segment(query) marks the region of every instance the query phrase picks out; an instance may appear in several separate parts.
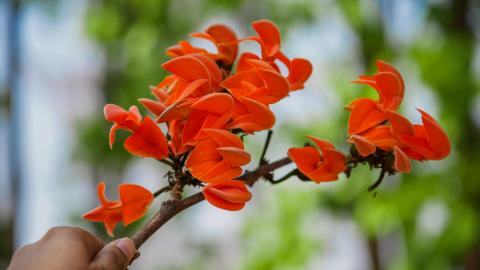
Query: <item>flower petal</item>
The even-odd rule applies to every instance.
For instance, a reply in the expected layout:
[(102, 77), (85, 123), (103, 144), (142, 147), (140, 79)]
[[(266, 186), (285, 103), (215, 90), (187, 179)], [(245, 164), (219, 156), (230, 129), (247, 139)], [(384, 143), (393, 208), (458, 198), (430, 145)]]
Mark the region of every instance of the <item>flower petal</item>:
[(289, 69), (289, 73), (287, 78), (289, 82), (291, 91), (303, 89), (304, 88), (304, 84), (311, 75), (312, 73), (313, 68), (311, 63), (307, 60), (302, 58), (295, 58), (291, 60)]
[(376, 102), (372, 100), (368, 99), (362, 99), (355, 103), (355, 104), (351, 110), (350, 115), (348, 121), (348, 131), (349, 135), (356, 134), (360, 133), (373, 127), (383, 122), (387, 119), (385, 113), (379, 109)]
[(152, 193), (148, 190), (141, 186), (132, 184), (121, 184), (118, 189), (119, 191), (120, 200), (122, 204), (123, 220), (124, 225), (126, 226), (139, 219), (144, 216), (154, 198)]
[(353, 135), (351, 136), (350, 137), (351, 141), (354, 143), (357, 149), (361, 156), (365, 157), (369, 155), (374, 153), (376, 150), (376, 148), (374, 144), (373, 144), (363, 137), (358, 135)]
[(411, 169), (411, 165), (410, 160), (408, 157), (399, 147), (395, 146), (394, 147), (394, 155), (395, 159), (394, 163), (394, 167), (396, 171), (405, 173), (409, 173)]
[(229, 163), (231, 167), (239, 167), (247, 164), (251, 161), (251, 157), (249, 153), (241, 149), (234, 147), (221, 147), (216, 149), (216, 151), (220, 153), (220, 154), (223, 158), (225, 160)]
[(252, 26), (257, 33), (261, 41), (263, 49), (267, 57), (272, 57), (279, 52), (280, 48), (280, 43), (281, 39), (280, 32), (276, 25), (272, 22), (267, 20), (259, 20), (252, 23)]
[(197, 110), (203, 110), (220, 115), (230, 112), (233, 108), (233, 99), (230, 94), (222, 93), (212, 93), (207, 95), (206, 95), (201, 98), (192, 104), (191, 108)]
[(166, 139), (159, 127), (153, 121), (150, 117), (146, 116), (138, 129), (129, 137), (125, 140), (124, 145), (125, 149), (132, 154), (142, 157), (152, 157), (158, 159), (162, 159), (168, 155), (168, 147)]

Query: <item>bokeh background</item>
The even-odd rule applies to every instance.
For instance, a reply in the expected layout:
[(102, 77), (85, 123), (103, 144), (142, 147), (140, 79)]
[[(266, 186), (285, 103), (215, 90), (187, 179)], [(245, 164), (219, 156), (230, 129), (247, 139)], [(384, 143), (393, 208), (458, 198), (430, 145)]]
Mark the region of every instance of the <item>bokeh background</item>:
[[(57, 225), (73, 225), (85, 228), (108, 240), (102, 227), (81, 220), (81, 214), (97, 205), (95, 186), (100, 179), (108, 183), (110, 197), (116, 197), (115, 186), (121, 182), (139, 183), (153, 190), (164, 184), (165, 167), (158, 162), (131, 157), (118, 145), (110, 152), (107, 142), (108, 123), (103, 120), (102, 107), (107, 102), (127, 106), (136, 103), (137, 97), (149, 97), (149, 86), (157, 83), (166, 75), (159, 65), (166, 60), (164, 49), (182, 39), (189, 39), (188, 33), (202, 30), (212, 23), (221, 22), (232, 26), (241, 37), (251, 34), (250, 21), (264, 18), (273, 20), (282, 30), (283, 48), (288, 56), (309, 58), (315, 67), (305, 90), (295, 93), (273, 107), (277, 117), (273, 145), (267, 155), (271, 160), (283, 157), (290, 145), (303, 145), (305, 133), (329, 139), (345, 150), (346, 123), (347, 115), (342, 106), (357, 96), (376, 95), (368, 88), (348, 83), (359, 75), (374, 71), (374, 61), (380, 58), (395, 64), (405, 77), (407, 90), (401, 110), (413, 121), (421, 121), (414, 108), (421, 107), (433, 114), (445, 128), (453, 143), (453, 151), (446, 160), (420, 164), (416, 162), (411, 174), (388, 177), (375, 196), (365, 190), (378, 176), (366, 168), (356, 169), (349, 179), (342, 176), (338, 182), (318, 185), (291, 179), (280, 185), (258, 184), (253, 188), (254, 198), (242, 212), (232, 213), (217, 209), (205, 203), (192, 207), (166, 224), (142, 249), (142, 256), (131, 269), (471, 269), (480, 269), (480, 3), (475, 0), (185, 0), (1, 0), (0, 8), (0, 270), (5, 268), (14, 249), (40, 238), (48, 228)], [(247, 139), (247, 149), (257, 156), (265, 136), (265, 132)], [(117, 228), (116, 236), (131, 235), (144, 220), (126, 229)], [(241, 48), (259, 51), (254, 43), (244, 43)], [(194, 41), (198, 46), (210, 44)]]

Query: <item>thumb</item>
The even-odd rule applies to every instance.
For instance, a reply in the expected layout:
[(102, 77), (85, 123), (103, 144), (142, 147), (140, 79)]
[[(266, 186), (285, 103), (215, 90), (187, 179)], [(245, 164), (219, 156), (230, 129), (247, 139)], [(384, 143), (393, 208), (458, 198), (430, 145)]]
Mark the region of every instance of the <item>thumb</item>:
[(135, 246), (132, 240), (128, 238), (122, 238), (122, 239), (114, 241), (104, 246), (97, 254), (91, 263), (91, 269), (117, 270), (122, 270), (126, 269), (130, 262), (133, 258), (135, 256), (136, 250)]

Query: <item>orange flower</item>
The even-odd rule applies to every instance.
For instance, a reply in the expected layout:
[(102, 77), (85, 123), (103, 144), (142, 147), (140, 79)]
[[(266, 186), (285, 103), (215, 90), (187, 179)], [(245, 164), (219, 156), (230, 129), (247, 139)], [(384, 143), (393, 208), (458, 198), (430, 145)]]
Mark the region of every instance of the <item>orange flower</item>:
[(413, 124), (407, 119), (398, 113), (389, 110), (387, 113), (390, 124), (391, 123), (393, 132), (396, 137), (403, 147), (401, 148), (411, 159), (418, 160), (439, 160), (447, 157), (451, 150), (451, 146), (447, 135), (445, 132), (432, 116), (422, 110), (418, 109), (422, 116), (422, 121), (423, 125)]
[(379, 60), (377, 62), (378, 72), (372, 76), (361, 76), (353, 83), (366, 84), (374, 88), (379, 93), (379, 100), (377, 101), (366, 98), (356, 99), (345, 107), (351, 111), (348, 123), (348, 131), (349, 135), (357, 134), (367, 130), (387, 120), (385, 110), (394, 110), (398, 108), (404, 96), (404, 84), (402, 76), (394, 67), (387, 63)]
[(232, 211), (236, 211), (242, 209), (252, 196), (246, 187), (244, 182), (236, 180), (226, 180), (215, 183), (211, 183), (204, 187), (202, 191), (207, 201), (213, 205), (219, 208)]
[(235, 60), (238, 52), (238, 40), (234, 31), (228, 26), (221, 24), (214, 24), (206, 29), (205, 32), (195, 33), (191, 34), (191, 36), (208, 40), (212, 42), (217, 48), (218, 53), (210, 53), (204, 49), (195, 47), (186, 41), (182, 41), (177, 45), (168, 48), (166, 52), (169, 57), (176, 57), (189, 54), (203, 54), (215, 61), (221, 61), (227, 66), (231, 66)]
[(358, 80), (352, 82), (356, 83), (369, 85), (374, 88), (378, 92), (379, 96), (379, 102), (384, 109), (394, 110), (398, 108), (403, 100), (404, 94), (404, 87), (405, 87), (403, 78), (399, 71), (395, 67), (388, 63), (381, 60), (377, 60), (376, 65), (377, 63), (378, 72), (372, 76), (360, 76)]
[(249, 98), (245, 97), (240, 97), (234, 100), (233, 121), (229, 123), (226, 127), (228, 129), (240, 129), (246, 133), (252, 133), (256, 131), (266, 130), (271, 128), (275, 122), (275, 117), (273, 113), (269, 108), (269, 107), (259, 102)]
[(150, 157), (158, 159), (162, 159), (168, 155), (168, 148), (166, 139), (159, 127), (156, 125), (150, 117), (146, 116), (143, 120), (136, 106), (131, 106), (128, 112), (115, 104), (107, 104), (104, 108), (105, 119), (114, 123), (110, 130), (109, 141), (111, 148), (115, 140), (115, 134), (118, 129), (124, 129), (133, 133), (125, 140), (124, 145), (125, 149), (132, 154), (142, 157)]
[(385, 151), (393, 151), (393, 147), (399, 145), (398, 141), (396, 139), (391, 131), (390, 127), (385, 125), (381, 125), (370, 129), (360, 134), (356, 135), (352, 135), (347, 141), (354, 144), (358, 151), (361, 156), (365, 157), (375, 152), (377, 147)]
[(241, 175), (242, 171), (241, 166), (248, 164), (250, 161), (250, 154), (244, 150), (243, 143), (240, 138), (227, 131), (218, 129), (203, 129), (206, 138), (197, 143), (194, 148), (190, 153), (188, 157), (185, 165), (191, 174), (196, 178), (202, 181), (210, 183), (232, 179)]
[(252, 26), (257, 33), (258, 36), (248, 37), (243, 40), (252, 40), (257, 42), (260, 44), (262, 52), (262, 59), (268, 62), (273, 68), (279, 72), (280, 70), (275, 61), (278, 59), (289, 69), (289, 74), (287, 78), (289, 83), (289, 87), (291, 91), (303, 89), (304, 83), (310, 76), (312, 72), (312, 65), (308, 60), (301, 58), (295, 58), (290, 60), (280, 49), (281, 37), (278, 27), (272, 22), (268, 20), (260, 20), (252, 23)]
[(120, 200), (116, 201), (109, 201), (105, 195), (105, 183), (102, 182), (97, 185), (97, 195), (102, 205), (81, 216), (85, 219), (95, 222), (103, 222), (107, 231), (110, 236), (113, 236), (114, 229), (117, 223), (123, 221), (124, 227), (138, 220), (145, 215), (153, 199), (152, 193), (146, 189), (138, 185), (130, 184), (123, 184), (119, 185), (118, 189)]
[(280, 47), (281, 37), (280, 32), (277, 26), (272, 22), (268, 20), (259, 20), (252, 23), (252, 26), (257, 33), (259, 35), (257, 36), (246, 38), (247, 39), (257, 41), (261, 45), (262, 53), (262, 59), (269, 59), (276, 58), (280, 51)]
[(185, 120), (175, 120), (169, 122), (169, 133), (170, 137), (169, 146), (172, 152), (175, 156), (178, 156), (190, 150), (191, 146), (183, 144), (182, 141), (182, 137), (183, 129), (185, 124)]
[(163, 111), (157, 120), (159, 122), (168, 122), (174, 120), (185, 120), (182, 130), (182, 143), (185, 144), (193, 143), (202, 138), (200, 132), (202, 129), (209, 128), (222, 128), (231, 120), (234, 102), (232, 97), (225, 93), (211, 93), (197, 99), (187, 99), (173, 104)]
[(333, 181), (338, 179), (338, 174), (345, 170), (345, 155), (341, 152), (335, 149), (335, 147), (330, 142), (313, 137), (307, 136), (309, 138), (316, 144), (319, 149), (309, 146), (298, 148), (290, 148), (288, 151), (288, 156), (297, 166), (302, 173), (317, 183), (328, 181)]
[(267, 63), (261, 60), (244, 58), (244, 53), (239, 61), (239, 66), (236, 74), (226, 79), (222, 82), (221, 86), (225, 88), (236, 98), (245, 97), (255, 100), (264, 104), (269, 105), (277, 102), (288, 95), (289, 91), (289, 84), (286, 78), (285, 78)]
[(304, 88), (304, 83), (307, 81), (311, 74), (313, 69), (312, 64), (308, 60), (301, 58), (295, 58), (290, 61), (288, 68), (289, 72), (287, 79), (289, 82), (291, 91), (299, 90)]
[(162, 67), (173, 74), (172, 77), (167, 77), (162, 85), (167, 91), (168, 96), (164, 102), (167, 106), (184, 99), (188, 97), (200, 97), (206, 94), (219, 91), (219, 86), (222, 79), (222, 74), (216, 63), (205, 55), (195, 54), (188, 55), (177, 57), (162, 64)]
[(393, 166), (396, 171), (407, 173), (410, 172), (411, 166), (410, 161), (406, 155), (400, 147), (400, 144), (393, 134), (390, 126), (380, 125), (357, 135), (351, 135), (347, 141), (354, 144), (358, 152), (362, 157), (366, 157), (376, 152), (377, 148), (379, 148), (387, 152), (393, 152), (394, 156), (394, 162)]

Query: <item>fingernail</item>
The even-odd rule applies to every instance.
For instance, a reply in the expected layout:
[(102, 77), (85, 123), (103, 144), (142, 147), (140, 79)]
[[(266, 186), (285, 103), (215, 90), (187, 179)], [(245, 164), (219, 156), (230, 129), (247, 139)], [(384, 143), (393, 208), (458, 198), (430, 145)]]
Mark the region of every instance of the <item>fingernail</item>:
[(125, 255), (128, 259), (130, 261), (135, 256), (136, 250), (135, 246), (132, 240), (128, 238), (123, 238), (119, 240), (116, 245)]

